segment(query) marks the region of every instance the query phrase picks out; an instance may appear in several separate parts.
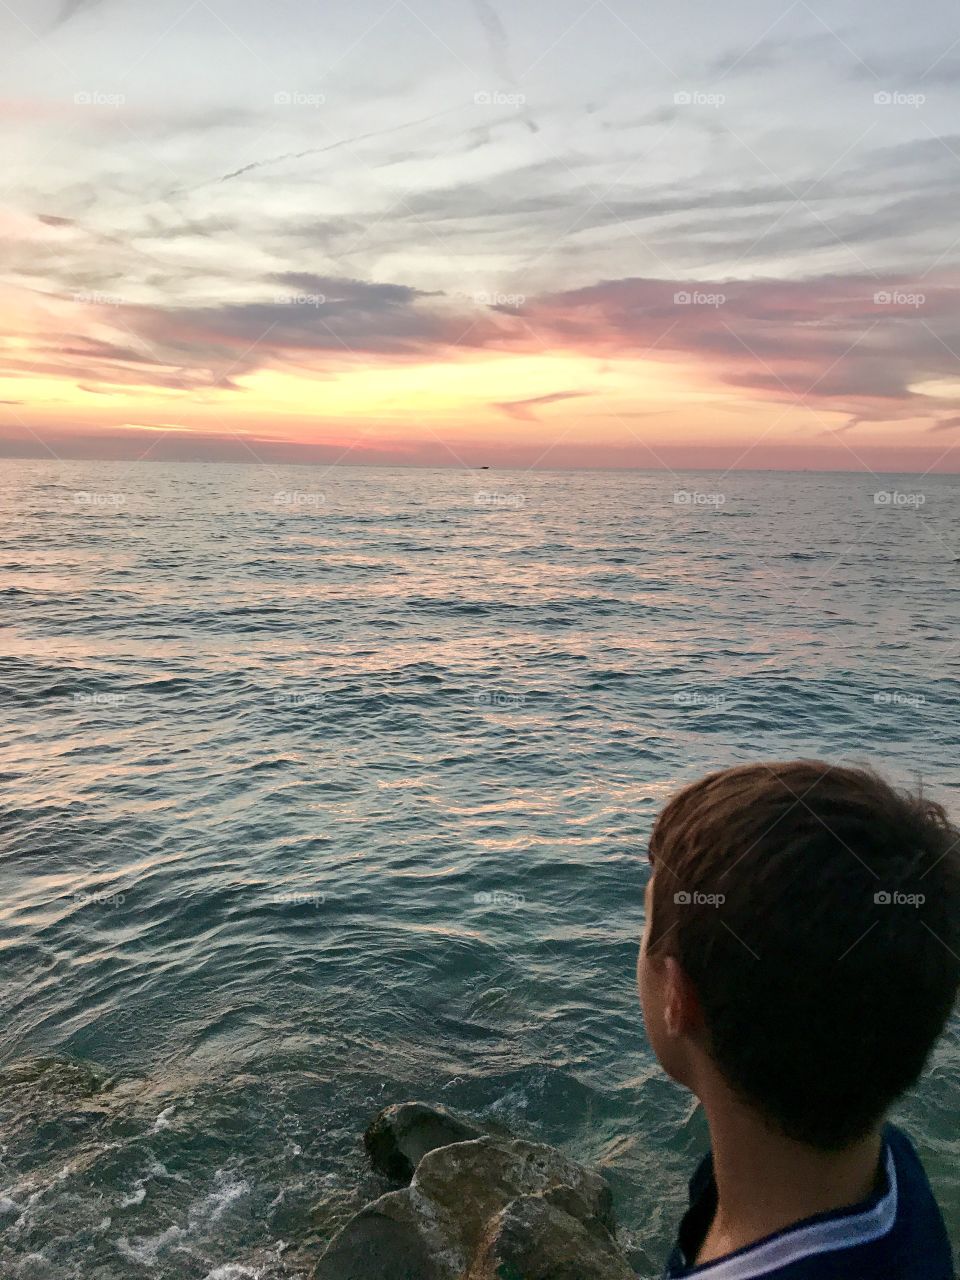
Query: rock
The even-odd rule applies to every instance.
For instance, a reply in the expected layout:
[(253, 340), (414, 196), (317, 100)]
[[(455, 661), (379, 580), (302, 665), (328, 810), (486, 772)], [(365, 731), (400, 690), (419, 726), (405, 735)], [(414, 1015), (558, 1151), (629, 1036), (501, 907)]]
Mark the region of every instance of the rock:
[(490, 1221), (465, 1280), (636, 1280), (636, 1276), (616, 1242), (604, 1228), (590, 1229), (544, 1195), (518, 1197)]
[(390, 1106), (378, 1114), (365, 1133), (364, 1142), (374, 1168), (394, 1181), (408, 1183), (423, 1156), (436, 1148), (481, 1137), (483, 1132), (468, 1121), (441, 1107), (433, 1107), (418, 1101)]
[[(612, 1236), (614, 1228), (611, 1191), (603, 1178), (549, 1146), (513, 1139), (485, 1136), (434, 1148), (421, 1155), (409, 1187), (383, 1196), (356, 1215), (329, 1244), (314, 1274), (314, 1280), (468, 1280), (619, 1280), (630, 1272)], [(406, 1142), (419, 1113), (410, 1112), (411, 1129), (395, 1126), (400, 1138), (395, 1148), (383, 1134), (394, 1131), (389, 1120), (373, 1136), (373, 1147), (393, 1160), (401, 1155), (409, 1162), (417, 1155), (416, 1145)], [(574, 1270), (556, 1271), (568, 1248)]]
[(450, 1223), (468, 1253), (472, 1253), (489, 1219), (516, 1197), (563, 1188), (568, 1213), (585, 1220), (597, 1219), (606, 1227), (613, 1228), (612, 1199), (609, 1187), (600, 1175), (577, 1164), (552, 1147), (516, 1139), (485, 1138), (441, 1148), (427, 1154), (418, 1166), (413, 1185)]
[(430, 1248), (438, 1243), (428, 1230), (429, 1224), (423, 1220), (407, 1189), (385, 1195), (356, 1214), (330, 1243), (313, 1274), (313, 1280), (404, 1280), (453, 1280), (462, 1273), (461, 1258), (445, 1260), (446, 1250), (442, 1242), (440, 1254), (431, 1257)]

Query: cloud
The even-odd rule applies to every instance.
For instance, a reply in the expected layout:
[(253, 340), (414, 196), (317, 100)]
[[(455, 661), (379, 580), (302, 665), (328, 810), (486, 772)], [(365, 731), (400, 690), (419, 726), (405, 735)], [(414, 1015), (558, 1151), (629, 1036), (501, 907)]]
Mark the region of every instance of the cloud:
[(592, 392), (582, 391), (561, 391), (518, 400), (502, 402), (493, 402), (492, 406), (512, 418), (523, 421), (537, 421), (536, 408), (571, 399), (589, 396)]
[(486, 35), (495, 69), (500, 77), (511, 84), (515, 83), (515, 77), (510, 67), (509, 54), (509, 43), (506, 31), (499, 15), (490, 0), (472, 0), (473, 6), (479, 21)]
[[(946, 416), (934, 429), (947, 431), (956, 421), (956, 397), (945, 390), (956, 381), (954, 350), (960, 347), (960, 279), (946, 272), (917, 284), (910, 277), (835, 274), (801, 280), (634, 277), (604, 279), (576, 288), (535, 293), (507, 309), (480, 305), (479, 300), (404, 283), (288, 269), (253, 278), (241, 287), (237, 300), (159, 305), (90, 306), (69, 302), (69, 325), (51, 326), (49, 315), (38, 316), (34, 345), (7, 364), (10, 373), (57, 373), (104, 393), (114, 386), (153, 386), (191, 392), (228, 388), (242, 393), (244, 376), (262, 367), (310, 369), (317, 373), (382, 361), (448, 361), (488, 353), (583, 355), (605, 362), (674, 364), (699, 383), (738, 392), (744, 400), (842, 414), (850, 432), (864, 424)], [(581, 389), (564, 389), (547, 394), (493, 402), (496, 411), (517, 421), (536, 421), (539, 408), (596, 393)]]
[(954, 416), (939, 421), (928, 428), (928, 432), (934, 433), (944, 431), (960, 429), (960, 416)]
[(911, 280), (886, 279), (881, 290), (871, 276), (829, 276), (807, 280), (685, 281), (636, 278), (603, 281), (585, 288), (528, 299), (517, 311), (542, 346), (664, 360), (693, 359), (720, 382), (764, 400), (856, 413), (863, 422), (889, 419), (892, 401), (903, 410), (903, 416), (928, 416), (934, 404), (913, 390), (916, 383), (938, 378), (955, 379), (955, 350), (960, 342), (960, 282), (926, 282), (920, 306), (909, 301), (920, 292)]
[(53, 25), (54, 29), (63, 25), (82, 12), (95, 8), (100, 4), (102, 0), (63, 0), (59, 14), (55, 17)]
[(224, 183), (264, 167), (270, 166), (290, 160), (298, 160), (331, 152), (347, 146), (358, 144), (371, 139), (384, 137), (431, 122), (454, 113), (463, 112), (466, 108), (462, 105), (458, 105), (419, 118), (386, 128), (371, 131), (332, 142), (321, 147), (311, 148), (298, 152), (286, 153), (247, 164), (212, 181), (218, 183)]
[(784, 68), (804, 70), (812, 65), (818, 67), (831, 60), (841, 60), (861, 70), (864, 65), (845, 47), (843, 31), (815, 31), (805, 35), (793, 34), (789, 38), (772, 34), (745, 47), (733, 47), (708, 62), (706, 71), (722, 78), (734, 73), (744, 75)]
[(282, 272), (255, 282), (259, 300), (188, 306), (100, 305), (71, 301), (69, 316), (74, 329), (58, 331), (41, 315), (31, 349), (5, 360), (4, 369), (9, 375), (60, 375), (102, 395), (115, 386), (161, 387), (190, 392), (214, 389), (240, 389), (239, 378), (259, 368), (306, 364), (318, 371), (356, 361), (454, 358), (462, 351), (506, 344), (509, 321), (488, 309), (412, 286), (298, 272)]

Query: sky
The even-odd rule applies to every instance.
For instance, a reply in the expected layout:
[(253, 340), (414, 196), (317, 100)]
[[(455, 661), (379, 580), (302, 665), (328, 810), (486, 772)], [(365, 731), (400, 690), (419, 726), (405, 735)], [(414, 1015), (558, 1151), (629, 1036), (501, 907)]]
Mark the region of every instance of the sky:
[(960, 472), (960, 9), (942, 0), (888, 0), (634, 4), (618, 0), (337, 0), (0, 0), (0, 455), (475, 466), (804, 468)]

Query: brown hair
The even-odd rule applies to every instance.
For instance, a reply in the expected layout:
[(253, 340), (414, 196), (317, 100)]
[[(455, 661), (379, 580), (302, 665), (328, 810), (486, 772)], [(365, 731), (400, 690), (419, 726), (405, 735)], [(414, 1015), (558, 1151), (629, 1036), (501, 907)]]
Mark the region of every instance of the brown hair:
[(916, 1080), (951, 1011), (960, 981), (960, 838), (941, 806), (918, 794), (901, 793), (871, 771), (803, 760), (744, 766), (712, 774), (675, 795), (658, 817), (649, 843), (654, 875), (648, 951), (675, 955), (698, 993), (713, 1059), (729, 1083), (779, 1131), (822, 1149), (839, 1149), (869, 1132), (897, 1097)]

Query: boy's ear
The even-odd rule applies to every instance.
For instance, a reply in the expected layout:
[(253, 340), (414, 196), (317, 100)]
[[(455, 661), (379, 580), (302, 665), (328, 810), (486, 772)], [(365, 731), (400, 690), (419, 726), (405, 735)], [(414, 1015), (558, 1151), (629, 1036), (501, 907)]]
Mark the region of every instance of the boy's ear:
[(692, 983), (678, 960), (672, 956), (667, 956), (664, 961), (664, 996), (663, 1013), (665, 1028), (669, 1036), (674, 1039), (695, 1034), (702, 1028), (703, 1021), (700, 1003)]

